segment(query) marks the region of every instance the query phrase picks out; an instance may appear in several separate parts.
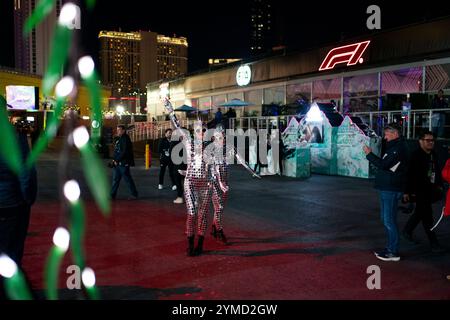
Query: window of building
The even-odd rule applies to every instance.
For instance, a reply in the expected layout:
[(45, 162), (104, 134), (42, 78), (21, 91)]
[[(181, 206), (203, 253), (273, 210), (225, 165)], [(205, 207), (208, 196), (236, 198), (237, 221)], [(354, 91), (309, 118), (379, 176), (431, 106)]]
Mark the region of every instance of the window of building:
[(235, 93), (231, 93), (227, 95), (227, 100), (229, 101), (235, 99), (244, 100), (244, 97), (243, 92), (237, 92)]
[(422, 77), (423, 71), (421, 67), (414, 68), (408, 68), (399, 70), (383, 72), (381, 74), (381, 83), (382, 95), (391, 94), (405, 94), (409, 93), (422, 92)]
[(263, 90), (253, 90), (245, 92), (244, 93), (244, 100), (252, 105), (245, 107), (245, 111), (250, 115), (248, 116), (260, 115), (261, 113), (261, 108), (263, 96)]
[(378, 74), (371, 74), (344, 78), (344, 90), (343, 94), (344, 98), (343, 111), (345, 113), (376, 111), (378, 110)]
[(341, 97), (341, 78), (337, 78), (333, 79), (318, 80), (313, 82), (313, 89), (312, 100), (316, 102), (329, 102), (333, 99), (335, 102), (340, 101)]
[(224, 95), (217, 95), (212, 97), (213, 101), (213, 108), (216, 108), (221, 104), (226, 102), (226, 94), (222, 94)]
[(425, 71), (426, 75), (425, 82), (425, 90), (432, 93), (436, 92), (441, 89), (445, 90), (446, 89), (450, 89), (450, 64), (444, 64), (438, 65), (427, 66)]
[(211, 97), (203, 97), (199, 98), (199, 110), (210, 110), (211, 108)]
[[(285, 104), (285, 88), (283, 87), (275, 87), (277, 88), (272, 88), (264, 89), (264, 104), (274, 104), (281, 105)], [(260, 49), (259, 46), (258, 49)]]
[(195, 108), (198, 108), (199, 104), (199, 99), (197, 98), (194, 98), (190, 99), (191, 106)]
[(311, 94), (312, 84), (313, 83), (309, 82), (307, 83), (303, 83), (288, 85), (287, 88), (287, 95), (286, 100), (287, 104), (289, 104), (299, 102), (304, 102), (302, 101), (309, 102), (311, 99)]

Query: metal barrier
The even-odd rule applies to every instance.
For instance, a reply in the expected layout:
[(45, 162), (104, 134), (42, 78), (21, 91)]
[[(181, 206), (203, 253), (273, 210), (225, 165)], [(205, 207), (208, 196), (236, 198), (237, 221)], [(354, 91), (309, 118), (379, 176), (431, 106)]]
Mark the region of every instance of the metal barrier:
[(363, 112), (353, 113), (351, 116), (358, 117), (379, 135), (382, 135), (383, 129), (386, 124), (393, 122), (397, 123), (402, 127), (404, 136), (408, 139), (416, 139), (422, 130), (428, 130), (433, 132), (437, 138), (444, 139), (450, 138), (450, 124), (450, 113), (450, 109), (417, 109), (419, 110), (399, 111), (369, 112)]
[[(421, 131), (426, 129), (431, 131), (435, 134), (437, 138), (446, 139), (450, 138), (450, 109), (419, 109), (417, 110), (402, 111), (358, 112), (349, 114), (355, 121), (373, 130), (377, 135), (382, 136), (385, 125), (392, 122), (398, 123), (402, 128), (404, 136), (409, 139), (416, 139)], [(285, 128), (292, 117), (299, 117), (294, 115), (284, 115), (282, 116), (256, 117), (245, 117), (229, 119), (229, 128), (234, 129), (254, 129)]]
[[(156, 121), (154, 122), (134, 122), (134, 126), (133, 129), (128, 130), (128, 134), (133, 142), (151, 140), (155, 140), (164, 137), (164, 132), (165, 134), (166, 129), (173, 129), (173, 125), (172, 125), (171, 121)], [(193, 124), (194, 120), (180, 120), (181, 127), (189, 128)]]
[[(450, 109), (419, 109), (421, 110), (400, 111), (360, 112), (349, 114), (353, 118), (357, 117), (358, 122), (367, 126), (381, 137), (385, 125), (392, 122), (396, 122), (402, 127), (404, 136), (409, 139), (416, 139), (421, 130), (427, 129), (435, 133), (437, 138), (446, 139), (450, 139)], [(258, 130), (263, 129), (278, 128), (285, 128), (288, 124), (292, 117), (299, 117), (296, 115), (283, 115), (281, 116), (253, 117), (241, 117), (228, 119), (226, 124), (228, 129), (241, 129), (245, 130), (252, 129)], [(134, 129), (128, 131), (132, 141), (154, 140), (163, 137), (166, 129), (173, 127), (170, 121), (160, 121), (156, 122), (134, 122)], [(194, 120), (180, 120), (182, 126), (188, 128), (193, 124)]]

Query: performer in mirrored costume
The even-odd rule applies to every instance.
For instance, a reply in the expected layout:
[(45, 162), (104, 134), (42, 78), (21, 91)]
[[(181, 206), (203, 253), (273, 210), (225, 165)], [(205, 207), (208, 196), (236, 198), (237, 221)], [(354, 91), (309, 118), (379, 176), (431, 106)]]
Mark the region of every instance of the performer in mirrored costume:
[(225, 244), (229, 244), (223, 230), (223, 218), (224, 206), (227, 199), (229, 189), (228, 176), (228, 161), (235, 157), (240, 164), (254, 176), (260, 178), (249, 166), (236, 150), (232, 144), (227, 147), (225, 136), (225, 131), (222, 125), (218, 125), (214, 130), (213, 140), (212, 144), (206, 146), (205, 154), (207, 163), (209, 186), (211, 189), (211, 195), (214, 211), (212, 230), (213, 237)]
[[(207, 228), (207, 214), (210, 198), (211, 189), (208, 184), (208, 174), (203, 155), (205, 144), (203, 138), (203, 129), (202, 122), (198, 121), (194, 123), (194, 137), (192, 138), (188, 132), (182, 129), (169, 100), (165, 99), (164, 105), (175, 128), (178, 135), (183, 137), (182, 141), (185, 146), (186, 153), (187, 167), (185, 174), (184, 193), (187, 211), (186, 232), (188, 241), (187, 256), (193, 256), (200, 255), (203, 251), (204, 236)], [(197, 245), (194, 249), (195, 239), (195, 233), (198, 236)]]
[(205, 153), (210, 154), (208, 167), (209, 187), (211, 190), (211, 197), (214, 209), (214, 213), (211, 233), (213, 237), (227, 245), (227, 239), (223, 231), (223, 227), (222, 220), (225, 202), (226, 202), (229, 188), (228, 181), (228, 168), (226, 158), (227, 154), (226, 149), (225, 137), (223, 129), (221, 126), (217, 126), (214, 131), (213, 142), (205, 148), (212, 150), (211, 153)]
[[(175, 115), (170, 101), (166, 99), (164, 105), (174, 126), (178, 134), (183, 137), (183, 141), (187, 155), (187, 168), (185, 172), (184, 193), (187, 211), (186, 232), (188, 240), (187, 256), (199, 256), (203, 251), (204, 236), (207, 228), (207, 215), (211, 199), (213, 202), (214, 209), (213, 232), (213, 236), (225, 243), (228, 241), (223, 233), (222, 218), (225, 202), (229, 188), (228, 185), (228, 176), (227, 153), (232, 157), (236, 157), (237, 161), (253, 175), (259, 177), (248, 165), (237, 152), (233, 146), (227, 150), (224, 136), (224, 131), (222, 127), (217, 128), (214, 132), (214, 138), (212, 143), (204, 140), (204, 129), (201, 121), (194, 122), (194, 138), (192, 139), (190, 135), (186, 130), (182, 130), (179, 121)], [(198, 238), (197, 246), (194, 249), (195, 239), (195, 233)]]

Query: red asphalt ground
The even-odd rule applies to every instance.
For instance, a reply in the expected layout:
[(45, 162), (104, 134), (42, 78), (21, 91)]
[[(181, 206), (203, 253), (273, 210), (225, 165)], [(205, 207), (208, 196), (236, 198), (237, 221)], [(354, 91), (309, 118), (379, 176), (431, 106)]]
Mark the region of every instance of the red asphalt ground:
[[(407, 262), (389, 263), (377, 260), (370, 251), (352, 247), (351, 239), (329, 242), (302, 242), (301, 238), (315, 236), (311, 233), (299, 231), (282, 231), (278, 228), (272, 228), (264, 219), (258, 220), (244, 214), (238, 219), (227, 219), (226, 230), (231, 245), (225, 246), (215, 242), (209, 233), (205, 241), (205, 254), (198, 257), (185, 256), (186, 242), (184, 233), (185, 213), (184, 205), (175, 206), (169, 201), (149, 200), (132, 201), (122, 200), (114, 201), (112, 215), (105, 219), (92, 203), (87, 205), (88, 217), (86, 240), (87, 264), (96, 271), (97, 283), (104, 299), (248, 299), (289, 300), (312, 299), (450, 299), (450, 281), (445, 280), (445, 275), (450, 273), (450, 264), (448, 258), (434, 264), (412, 257)], [(53, 233), (60, 222), (59, 204), (55, 202), (38, 202), (33, 208), (30, 228), (25, 250), (24, 269), (34, 289), (39, 290), (43, 288), (43, 273), (44, 263), (50, 248)], [(366, 268), (373, 264), (380, 265), (382, 272), (381, 290), (368, 290), (366, 286)], [(60, 275), (60, 288), (64, 288), (68, 276), (65, 271), (70, 262), (70, 253), (64, 261)], [(328, 249), (334, 254), (321, 254)], [(347, 248), (341, 252), (334, 248)]]

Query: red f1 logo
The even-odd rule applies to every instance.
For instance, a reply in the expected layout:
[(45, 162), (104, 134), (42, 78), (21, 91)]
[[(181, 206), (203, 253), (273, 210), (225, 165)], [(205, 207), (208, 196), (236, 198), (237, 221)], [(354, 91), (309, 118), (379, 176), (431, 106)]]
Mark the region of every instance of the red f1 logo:
[(334, 68), (338, 64), (347, 63), (347, 66), (353, 65), (364, 62), (362, 56), (365, 51), (370, 43), (370, 41), (366, 41), (357, 43), (336, 48), (330, 50), (319, 69), (319, 71), (329, 70)]

